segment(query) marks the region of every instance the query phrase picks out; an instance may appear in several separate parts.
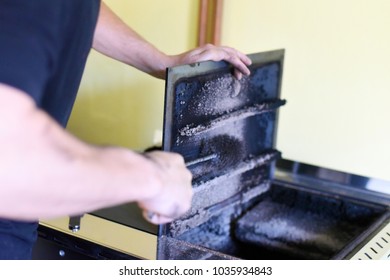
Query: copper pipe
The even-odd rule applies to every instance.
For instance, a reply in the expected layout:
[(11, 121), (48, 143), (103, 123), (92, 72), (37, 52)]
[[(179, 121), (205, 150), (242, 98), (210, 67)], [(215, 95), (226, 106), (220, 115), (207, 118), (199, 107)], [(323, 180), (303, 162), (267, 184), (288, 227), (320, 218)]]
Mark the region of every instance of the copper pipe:
[(213, 3), (214, 7), (213, 8), (213, 13), (212, 17), (213, 23), (212, 36), (211, 43), (215, 45), (220, 45), (221, 37), (221, 32), (222, 16), (223, 4), (223, 0), (214, 0)]
[(209, 1), (207, 0), (200, 0), (199, 15), (199, 19), (198, 42), (198, 46), (202, 46), (202, 45), (206, 44), (207, 40), (208, 12)]
[(207, 43), (210, 43), (216, 45), (220, 45), (221, 35), (222, 14), (223, 8), (223, 0), (200, 0), (199, 5), (199, 23), (198, 46), (201, 46)]

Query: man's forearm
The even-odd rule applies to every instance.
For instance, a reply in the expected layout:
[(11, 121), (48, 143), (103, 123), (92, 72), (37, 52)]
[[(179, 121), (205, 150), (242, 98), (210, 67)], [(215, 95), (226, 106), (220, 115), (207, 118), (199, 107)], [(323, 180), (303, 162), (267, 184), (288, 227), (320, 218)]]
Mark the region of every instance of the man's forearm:
[(94, 37), (93, 48), (99, 52), (119, 61), (123, 62), (151, 75), (161, 78), (164, 76), (166, 67), (172, 66), (172, 60), (173, 58), (166, 55), (144, 39), (132, 29), (128, 26), (102, 2)]
[(217, 61), (225, 60), (234, 66), (234, 76), (239, 79), (244, 75), (249, 75), (251, 71), (247, 68), (251, 64), (251, 60), (244, 54), (233, 48), (221, 46), (216, 46), (208, 44), (179, 54), (171, 55), (166, 55), (144, 39), (128, 26), (117, 16), (102, 2), (99, 16), (97, 26), (95, 31), (93, 47), (98, 51), (110, 57), (125, 63), (154, 76), (160, 78), (164, 78), (166, 68), (183, 64), (189, 64), (208, 60)]
[(118, 204), (130, 201), (140, 201), (152, 198), (161, 192), (162, 184), (159, 179), (158, 171), (150, 160), (137, 153), (120, 148), (109, 147), (105, 148), (88, 145), (72, 136), (54, 122), (48, 115), (36, 108), (31, 98), (18, 90), (0, 84), (0, 217), (28, 220), (80, 213)]

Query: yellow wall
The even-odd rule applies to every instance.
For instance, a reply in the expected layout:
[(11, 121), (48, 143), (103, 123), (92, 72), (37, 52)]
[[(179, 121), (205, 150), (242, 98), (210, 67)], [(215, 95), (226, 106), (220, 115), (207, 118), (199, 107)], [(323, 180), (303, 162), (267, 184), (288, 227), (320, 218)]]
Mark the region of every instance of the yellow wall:
[(390, 0), (271, 0), (224, 0), (224, 15), (222, 29), (222, 44), (233, 46), (248, 53), (272, 49), (284, 48), (286, 52), (282, 97), (288, 100), (287, 105), (281, 109), (277, 144), (285, 158), (357, 174), (390, 180), (390, 31)]
[[(390, 23), (390, 1), (386, 0), (293, 0), (225, 0), (222, 28), (222, 44), (233, 46), (247, 53), (282, 48), (286, 49), (285, 69), (282, 95), (289, 103), (281, 109), (277, 144), (285, 158), (362, 175), (390, 180), (390, 127), (387, 122), (390, 118), (388, 107), (390, 103), (390, 84), (387, 79), (390, 72), (390, 36), (388, 30)], [(68, 126), (69, 130), (88, 142), (100, 144), (120, 145), (140, 150), (159, 142), (161, 138), (163, 107), (164, 83), (92, 51), (77, 100)], [(174, 54), (195, 47), (198, 10), (198, 0), (141, 0), (107, 0), (107, 4), (142, 35), (167, 53)]]
[[(143, 73), (114, 61), (102, 55), (92, 51), (88, 61), (78, 97), (68, 125), (68, 130), (89, 143), (115, 145), (119, 145), (139, 150), (161, 142), (161, 137), (164, 95), (164, 81), (158, 80)], [(106, 3), (126, 22), (145, 38), (168, 54), (174, 54), (182, 52), (194, 47), (196, 43), (197, 20), (198, 10), (198, 1), (166, 0), (162, 1), (150, 0), (107, 0)]]

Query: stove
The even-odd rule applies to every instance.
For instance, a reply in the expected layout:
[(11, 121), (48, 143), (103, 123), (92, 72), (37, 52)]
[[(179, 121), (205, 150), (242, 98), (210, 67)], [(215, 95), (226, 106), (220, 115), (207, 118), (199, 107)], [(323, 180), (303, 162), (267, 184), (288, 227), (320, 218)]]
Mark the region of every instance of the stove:
[(288, 103), (281, 98), (284, 50), (276, 50), (248, 55), (252, 58), (251, 75), (236, 81), (232, 74), (233, 68), (225, 62), (205, 62), (175, 67), (167, 69), (163, 141), (163, 150), (181, 153), (193, 175), (193, 187), (194, 195), (191, 209), (180, 218), (168, 224), (156, 227), (143, 220), (140, 210), (133, 204), (126, 204), (85, 214), (81, 219), (81, 227), (76, 233), (69, 230), (69, 217), (40, 222), (40, 245), (37, 250), (36, 258), (60, 258), (130, 259), (390, 259), (390, 183), (382, 182), (382, 192), (368, 188), (373, 179), (283, 159), (282, 153), (275, 148), (278, 114)]
[[(276, 129), (279, 110), (287, 101), (280, 99), (284, 50), (252, 54), (251, 76), (238, 80), (233, 77), (231, 67), (225, 63), (208, 62), (169, 68), (167, 77), (163, 149), (183, 154), (186, 162), (199, 162), (189, 167), (194, 176), (193, 184), (194, 196), (191, 209), (181, 218), (169, 224), (160, 227), (158, 244), (158, 259), (317, 259), (372, 258), (388, 254), (390, 238), (388, 230), (389, 218), (389, 196), (378, 197), (358, 195), (358, 192), (337, 186), (330, 180), (325, 181), (318, 178), (304, 181), (299, 174), (277, 168), (276, 163), (281, 160), (281, 153), (275, 149)], [(367, 242), (376, 233), (373, 243), (355, 255), (356, 248)]]

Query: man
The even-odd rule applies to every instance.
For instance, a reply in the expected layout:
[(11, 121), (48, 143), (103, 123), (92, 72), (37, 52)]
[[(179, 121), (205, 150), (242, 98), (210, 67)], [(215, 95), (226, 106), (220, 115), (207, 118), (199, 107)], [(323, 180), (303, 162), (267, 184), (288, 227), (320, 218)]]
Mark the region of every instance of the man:
[(182, 54), (171, 56), (165, 55), (127, 26), (104, 4), (97, 0), (0, 0), (0, 259), (31, 259), (31, 252), (36, 237), (37, 219), (68, 215), (74, 215), (135, 200), (144, 211), (156, 213), (150, 221), (156, 224), (169, 222), (183, 214), (190, 206), (192, 193), (191, 186), (191, 174), (186, 168), (182, 157), (178, 154), (163, 152), (151, 152), (143, 155), (121, 147), (99, 147), (86, 144), (64, 130), (77, 92), (87, 57), (91, 47), (104, 54), (161, 79), (167, 67), (207, 60), (226, 60), (234, 65), (236, 78), (249, 74), (248, 66), (251, 62), (245, 55), (231, 48), (208, 45)]

